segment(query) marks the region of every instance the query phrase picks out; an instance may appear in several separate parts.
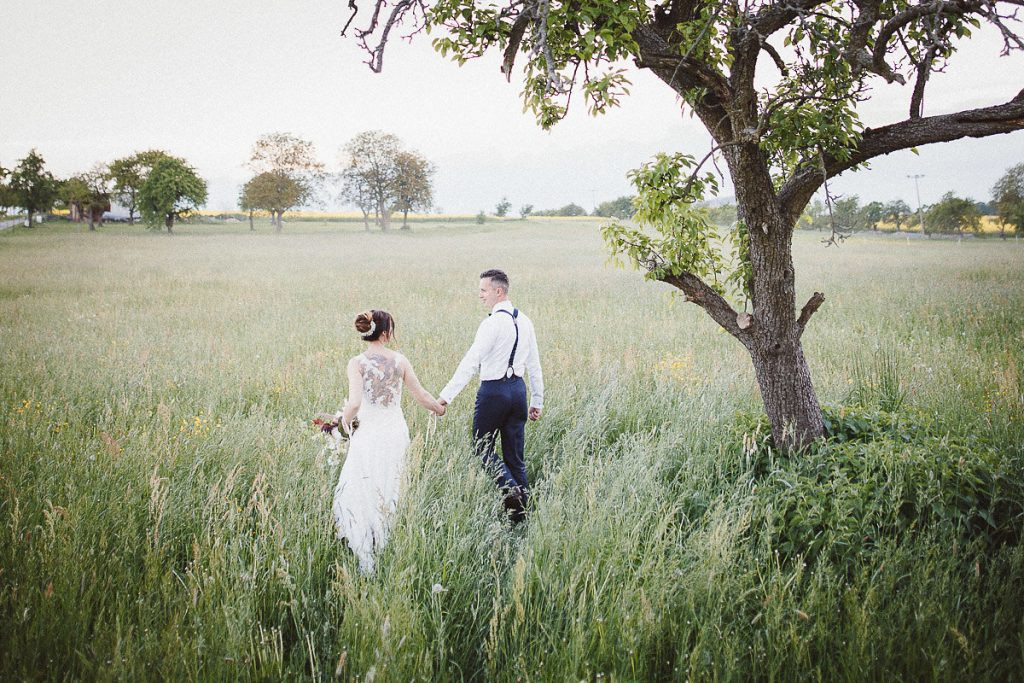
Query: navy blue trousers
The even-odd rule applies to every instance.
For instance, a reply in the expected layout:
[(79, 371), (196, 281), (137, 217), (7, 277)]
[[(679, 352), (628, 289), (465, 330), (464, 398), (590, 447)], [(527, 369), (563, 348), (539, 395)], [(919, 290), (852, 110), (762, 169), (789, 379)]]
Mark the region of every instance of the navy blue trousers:
[[(525, 382), (520, 376), (506, 379), (482, 381), (477, 394), (473, 420), (473, 433), (478, 455), (482, 458), (484, 465), (493, 470), (499, 487), (506, 490), (519, 488), (525, 493), (528, 489), (524, 459), (525, 437), (525, 427), (528, 417), (528, 411)], [(500, 434), (502, 457), (498, 458), (495, 452), (497, 439)]]

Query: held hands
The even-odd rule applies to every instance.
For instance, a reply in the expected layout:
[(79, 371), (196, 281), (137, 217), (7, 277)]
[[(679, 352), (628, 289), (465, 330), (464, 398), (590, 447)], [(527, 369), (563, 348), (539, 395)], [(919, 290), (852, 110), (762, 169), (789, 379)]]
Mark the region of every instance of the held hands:
[(533, 421), (537, 421), (541, 418), (542, 409), (537, 407), (530, 407), (528, 414), (529, 420)]
[(444, 399), (441, 399), (436, 402), (437, 406), (433, 411), (436, 415), (440, 417), (444, 416), (446, 412), (446, 408), (448, 404)]

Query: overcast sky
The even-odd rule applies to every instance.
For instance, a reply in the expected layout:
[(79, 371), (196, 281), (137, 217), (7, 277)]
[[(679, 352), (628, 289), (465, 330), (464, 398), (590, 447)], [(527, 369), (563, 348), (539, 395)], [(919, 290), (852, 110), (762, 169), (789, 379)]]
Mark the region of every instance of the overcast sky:
[[(498, 72), (500, 55), (494, 53), (460, 68), (436, 55), (422, 34), (411, 45), (392, 40), (381, 75), (370, 73), (353, 41), (338, 36), (348, 14), (344, 0), (182, 0), (172, 3), (127, 3), (108, 0), (1, 0), (7, 30), (0, 44), (0, 165), (8, 167), (36, 146), (57, 175), (66, 176), (140, 149), (161, 148), (188, 159), (210, 183), (209, 209), (232, 209), (247, 172), (244, 164), (254, 141), (263, 133), (285, 131), (313, 141), (326, 164), (336, 168), (339, 148), (360, 130), (379, 129), (394, 133), (437, 164), (436, 202), (446, 212), (489, 210), (505, 194), (516, 208), (527, 202), (543, 209), (573, 202), (586, 206), (630, 192), (625, 173), (660, 151), (683, 151), (703, 157), (709, 141), (698, 121), (683, 113), (671, 90), (648, 73), (632, 71), (632, 95), (608, 115), (592, 118), (579, 108), (550, 132), (541, 131), (522, 107), (517, 83), (507, 84)], [(919, 157), (907, 151), (874, 161), (872, 169), (839, 178), (836, 190), (868, 200), (901, 197), (915, 204), (910, 174), (922, 173), (921, 198), (927, 204), (949, 189), (982, 200), (1007, 166), (1024, 161), (1024, 132), (921, 148)], [(986, 32), (966, 45), (948, 73), (937, 76), (926, 100), (925, 115), (1006, 102), (1024, 87), (1024, 57), (999, 58), (999, 38)], [(880, 125), (905, 115), (908, 90), (887, 88), (864, 113), (868, 125)]]

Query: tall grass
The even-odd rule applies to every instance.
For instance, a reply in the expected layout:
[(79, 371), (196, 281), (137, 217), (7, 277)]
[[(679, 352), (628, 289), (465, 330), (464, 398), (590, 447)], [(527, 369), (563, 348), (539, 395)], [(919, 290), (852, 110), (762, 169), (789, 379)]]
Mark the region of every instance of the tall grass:
[[(1024, 440), (1022, 382), (1024, 250), (993, 243), (896, 243), (857, 237), (835, 251), (797, 234), (799, 291), (824, 290), (828, 299), (804, 336), (816, 385), (836, 424), (850, 437), (794, 459), (767, 448), (749, 358), (696, 310), (634, 274), (607, 269), (596, 230), (585, 223), (553, 220), (477, 227), (422, 224), (409, 233), (369, 234), (310, 224), (281, 235), (185, 225), (175, 237), (118, 227), (96, 235), (59, 225), (0, 235), (0, 666), (4, 679), (438, 679), (515, 680), (1020, 678), (1024, 669), (1024, 551), (1020, 550)], [(409, 402), (410, 472), (392, 539), (374, 577), (366, 578), (333, 533), (329, 504), (339, 468), (312, 438), (307, 418), (338, 406), (345, 392), (344, 360), (361, 350), (350, 320), (367, 306), (389, 309), (398, 319), (398, 345), (435, 393), (449, 377), (483, 314), (475, 298), (476, 273), (497, 265), (511, 272), (513, 300), (537, 322), (548, 389), (544, 419), (528, 428), (527, 459), (536, 502), (529, 524), (512, 529), (501, 521), (499, 499), (468, 447), (472, 385), (436, 423)]]

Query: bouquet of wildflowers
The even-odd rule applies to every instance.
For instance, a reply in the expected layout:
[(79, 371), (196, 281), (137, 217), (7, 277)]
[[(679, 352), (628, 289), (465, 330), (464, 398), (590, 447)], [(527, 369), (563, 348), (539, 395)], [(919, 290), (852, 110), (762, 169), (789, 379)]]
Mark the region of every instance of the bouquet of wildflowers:
[[(334, 457), (338, 455), (342, 449), (343, 444), (350, 436), (340, 425), (340, 416), (321, 415), (311, 421), (316, 430), (314, 438), (322, 440), (324, 447), (332, 453), (329, 464), (335, 464)], [(358, 425), (358, 419), (355, 419), (351, 426), (353, 433)]]

